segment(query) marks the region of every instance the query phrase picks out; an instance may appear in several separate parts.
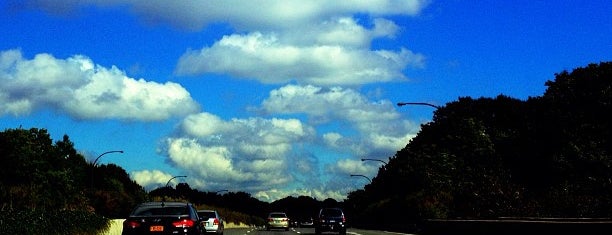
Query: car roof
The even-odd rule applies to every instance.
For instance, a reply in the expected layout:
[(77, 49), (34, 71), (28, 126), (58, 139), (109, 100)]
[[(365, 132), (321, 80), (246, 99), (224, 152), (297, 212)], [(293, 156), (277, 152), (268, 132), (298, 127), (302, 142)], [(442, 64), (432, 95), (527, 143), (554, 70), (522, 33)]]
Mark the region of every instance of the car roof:
[(343, 210), (340, 208), (335, 207), (332, 207), (328, 208), (323, 208), (320, 210)]
[(139, 206), (153, 207), (157, 207), (174, 206), (187, 206), (191, 205), (191, 203), (185, 202), (147, 202), (139, 204)]

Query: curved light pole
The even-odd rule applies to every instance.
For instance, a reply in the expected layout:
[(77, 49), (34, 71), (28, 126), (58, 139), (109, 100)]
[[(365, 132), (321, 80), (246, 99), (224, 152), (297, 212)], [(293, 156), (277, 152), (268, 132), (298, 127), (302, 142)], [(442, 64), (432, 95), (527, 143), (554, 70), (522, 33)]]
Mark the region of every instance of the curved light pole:
[(188, 176), (176, 176), (172, 177), (172, 178), (167, 181), (169, 182), (167, 182), (165, 187), (169, 187), (169, 184), (173, 179), (178, 178), (185, 178)]
[(384, 164), (384, 165), (388, 165), (386, 164), (388, 163), (382, 160), (376, 159), (364, 158), (360, 160), (363, 161), (378, 161)]
[(437, 109), (441, 108), (441, 106), (439, 106), (432, 104), (424, 102), (400, 102), (396, 104), (398, 105), (396, 106), (413, 105), (420, 105), (429, 106), (434, 108)]
[(124, 151), (122, 150), (111, 150), (113, 151), (108, 151), (101, 154), (92, 162), (91, 178), (90, 187), (93, 188), (94, 174), (94, 170), (97, 163), (100, 158), (105, 155), (111, 153), (124, 153)]
[(95, 166), (98, 160), (103, 156), (110, 153), (124, 153), (124, 151), (120, 150), (114, 150), (112, 151), (108, 151), (101, 154), (96, 158), (92, 164), (92, 166)]
[(354, 174), (349, 175), (352, 177), (362, 177), (366, 179), (371, 183), (372, 182), (370, 178), (364, 175)]

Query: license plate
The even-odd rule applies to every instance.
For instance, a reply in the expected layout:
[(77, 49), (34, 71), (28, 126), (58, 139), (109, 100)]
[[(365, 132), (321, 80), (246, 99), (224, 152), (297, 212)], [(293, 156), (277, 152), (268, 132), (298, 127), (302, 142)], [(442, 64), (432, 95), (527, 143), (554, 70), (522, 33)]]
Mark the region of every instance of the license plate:
[(328, 222), (332, 223), (335, 223), (335, 220), (331, 220)]
[(164, 230), (164, 226), (151, 226), (150, 229), (151, 232), (163, 232)]

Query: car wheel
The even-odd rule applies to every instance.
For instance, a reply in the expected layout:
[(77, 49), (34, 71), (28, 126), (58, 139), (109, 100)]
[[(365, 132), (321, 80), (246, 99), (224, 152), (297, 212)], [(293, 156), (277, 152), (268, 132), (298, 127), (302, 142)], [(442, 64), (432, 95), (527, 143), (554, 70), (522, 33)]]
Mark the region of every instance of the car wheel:
[(319, 229), (315, 229), (315, 233), (316, 235), (320, 235), (321, 233), (321, 231)]

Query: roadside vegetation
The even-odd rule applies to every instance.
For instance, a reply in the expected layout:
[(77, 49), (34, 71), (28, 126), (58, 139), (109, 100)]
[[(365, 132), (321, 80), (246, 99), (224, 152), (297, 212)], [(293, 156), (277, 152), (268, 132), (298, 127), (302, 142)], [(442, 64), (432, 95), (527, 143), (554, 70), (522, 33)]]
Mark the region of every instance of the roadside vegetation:
[(543, 95), (522, 100), (502, 95), (492, 98), (484, 97), (478, 98), (462, 97), (436, 109), (432, 121), (423, 125), (418, 135), (394, 155), (365, 188), (351, 192), (346, 200), (339, 202), (329, 199), (321, 201), (306, 196), (286, 198), (270, 203), (260, 201), (243, 192), (229, 192), (221, 194), (196, 190), (184, 183), (178, 184), (176, 188), (164, 187), (148, 192), (130, 178), (125, 170), (114, 164), (93, 165), (77, 152), (67, 134), (54, 143), (46, 129), (6, 129), (0, 133), (0, 229), (8, 234), (96, 234), (108, 228), (111, 218), (125, 218), (137, 203), (152, 200), (181, 200), (190, 201), (202, 209), (217, 209), (228, 223), (242, 223), (261, 226), (268, 211), (281, 210), (296, 220), (309, 219), (322, 206), (336, 206), (343, 207), (351, 226), (402, 231), (416, 231), (425, 219), (524, 217), (612, 217), (612, 72), (612, 62), (606, 62), (561, 72), (545, 84), (546, 90)]
[(605, 62), (555, 74), (555, 79), (545, 83), (546, 87), (544, 95), (521, 100), (502, 95), (492, 98), (483, 97), (479, 98), (462, 97), (435, 110), (432, 121), (423, 125), (416, 137), (394, 155), (365, 189), (351, 192), (346, 201), (357, 223), (365, 227), (384, 224), (392, 229), (407, 231), (413, 229), (425, 219), (473, 218), (484, 219), (507, 217), (612, 218), (612, 62)]

